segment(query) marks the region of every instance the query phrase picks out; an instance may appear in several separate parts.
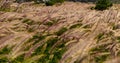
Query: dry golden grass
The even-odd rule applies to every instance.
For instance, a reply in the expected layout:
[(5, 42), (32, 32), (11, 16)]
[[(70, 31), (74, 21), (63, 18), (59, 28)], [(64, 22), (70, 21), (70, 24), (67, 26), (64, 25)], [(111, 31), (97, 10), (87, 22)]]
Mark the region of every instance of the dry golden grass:
[[(51, 6), (45, 7), (47, 6), (39, 6), (32, 4), (21, 4), (20, 7), (17, 12), (1, 12), (0, 15), (0, 48), (4, 48), (7, 44), (9, 47), (13, 46), (12, 51), (8, 55), (10, 56), (8, 57), (13, 59), (23, 54), (25, 54), (25, 56), (26, 58), (31, 56), (35, 49), (39, 48), (38, 47), (44, 45), (47, 40), (51, 39), (51, 37), (55, 38), (56, 37), (60, 39), (61, 40), (56, 42), (52, 47), (50, 51), (51, 51), (59, 44), (64, 43), (67, 50), (63, 55), (61, 59), (60, 58), (60, 63), (75, 63), (73, 62), (80, 63), (100, 63), (99, 61), (103, 61), (104, 62), (105, 61), (108, 63), (107, 61), (111, 60), (110, 58), (114, 57), (118, 57), (120, 53), (120, 28), (120, 18), (119, 5), (116, 4), (111, 8), (107, 10), (101, 11), (91, 10), (90, 8), (95, 4), (81, 3), (66, 2), (59, 6), (53, 5), (55, 6)], [(28, 42), (29, 39), (33, 37), (36, 33), (40, 33), (39, 35), (45, 36), (51, 34), (50, 36), (45, 37), (45, 39), (37, 42), (39, 43), (34, 43), (35, 40)], [(107, 59), (104, 61), (103, 60), (99, 59), (98, 62), (96, 62), (95, 57), (98, 56), (102, 56), (104, 55), (108, 55)], [(62, 34), (59, 36), (54, 34), (58, 31), (63, 27), (67, 29), (64, 33), (60, 32)], [(99, 50), (91, 51), (91, 49), (98, 48), (100, 48), (100, 46), (104, 46), (102, 50), (109, 50), (107, 51), (101, 51), (101, 49)], [(37, 58), (45, 55), (39, 55), (41, 56), (36, 57), (38, 56), (33, 57), (33, 58)], [(74, 25), (77, 23), (82, 24), (80, 25)], [(30, 61), (32, 58), (31, 58), (25, 61)], [(46, 46), (45, 44), (43, 49), (43, 51)], [(30, 50), (25, 50), (28, 48)], [(69, 27), (73, 26), (72, 27), (72, 28)], [(91, 53), (92, 51), (92, 55)]]

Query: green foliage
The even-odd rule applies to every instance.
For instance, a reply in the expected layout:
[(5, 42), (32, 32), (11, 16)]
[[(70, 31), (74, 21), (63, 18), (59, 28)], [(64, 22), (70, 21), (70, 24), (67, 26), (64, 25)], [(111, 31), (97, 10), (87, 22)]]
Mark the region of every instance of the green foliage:
[(93, 52), (97, 51), (102, 52), (108, 52), (108, 49), (105, 49), (105, 46), (104, 45), (97, 47), (96, 47), (90, 50)]
[(58, 31), (56, 33), (57, 36), (59, 36), (66, 32), (68, 29), (64, 27), (62, 28)]
[[(24, 23), (28, 25), (33, 25), (37, 23), (30, 19), (23, 19), (22, 23)], [(36, 28), (34, 27), (36, 26), (28, 26), (26, 27), (28, 32), (34, 32)]]
[(41, 0), (22, 0), (24, 1), (20, 0), (16, 0), (15, 2), (19, 3), (26, 2), (30, 1), (28, 2), (33, 1), (34, 1), (35, 4), (44, 3), (45, 3), (46, 6), (51, 6), (57, 3), (63, 3), (65, 1), (63, 0), (43, 0), (45, 1)]
[(0, 63), (8, 63), (8, 58), (7, 57), (4, 57), (0, 58)]
[(1, 50), (0, 51), (0, 55), (4, 55), (0, 57), (0, 63), (10, 63), (8, 62), (13, 63), (21, 63), (24, 59), (24, 54), (17, 57), (18, 58), (12, 59), (11, 59), (7, 56), (5, 55), (9, 55), (9, 54), (11, 51), (12, 50), (11, 47), (6, 46)]
[(82, 26), (82, 24), (80, 23), (76, 24), (75, 24), (70, 27), (70, 29), (76, 28)]
[(63, 53), (66, 51), (65, 46), (64, 44), (57, 44), (59, 45), (55, 47), (52, 51), (51, 53), (50, 51), (51, 49), (54, 45), (59, 39), (56, 37), (54, 38), (52, 38), (48, 40), (47, 41), (45, 44), (39, 47), (34, 51), (33, 56), (35, 55), (39, 55), (44, 54), (44, 56), (43, 57), (38, 59), (39, 60), (35, 62), (39, 63), (58, 63), (61, 58)]
[(120, 29), (120, 25), (119, 24), (115, 25), (114, 23), (112, 30), (113, 28), (113, 30)]
[(2, 5), (0, 5), (0, 11), (6, 12), (10, 12), (11, 11), (10, 2), (5, 1), (5, 2), (2, 3)]
[(0, 54), (7, 54), (12, 50), (6, 46), (7, 47), (4, 47), (1, 51), (0, 49)]
[(55, 0), (57, 1), (55, 2), (62, 3), (66, 0)]
[(120, 41), (120, 36), (117, 36), (116, 38), (118, 41), (119, 43)]
[(5, 47), (0, 50), (0, 56), (1, 54), (0, 59), (0, 63), (7, 63), (11, 60), (9, 59), (8, 59), (7, 55), (9, 55), (10, 51), (11, 53), (12, 47), (5, 46)]
[(93, 54), (98, 53), (109, 52), (109, 49), (106, 49), (107, 45), (103, 45), (95, 47), (90, 50), (90, 55), (95, 55)]
[(47, 41), (47, 47), (49, 48), (53, 46), (59, 39), (56, 37), (57, 38), (52, 38)]
[(28, 24), (29, 25), (31, 25), (35, 22), (33, 20), (29, 19), (25, 19), (21, 22)]
[[(109, 51), (110, 53), (109, 49), (106, 49), (107, 45), (103, 45), (95, 47), (90, 50), (90, 55), (93, 56), (93, 61), (95, 61), (95, 63), (103, 63), (110, 55)], [(99, 55), (100, 53), (109, 53), (107, 54), (103, 54)], [(98, 52), (99, 54), (97, 55)]]
[(98, 34), (96, 38), (97, 40), (98, 41), (102, 39), (103, 39), (105, 34), (103, 33), (99, 33), (101, 34)]
[(66, 50), (64, 47), (63, 48), (59, 49), (61, 48), (56, 48), (54, 54), (53, 52), (54, 56), (52, 59), (52, 61), (51, 59), (49, 63), (58, 63), (60, 59), (61, 59), (63, 54)]
[(103, 55), (95, 57), (95, 62), (98, 63), (102, 63), (107, 59), (108, 55)]
[[(33, 35), (33, 37), (32, 37), (28, 40), (27, 40), (25, 44), (32, 42), (33, 42), (32, 45), (34, 45), (39, 42), (45, 39), (48, 35), (40, 35), (39, 33), (35, 33), (37, 34)], [(30, 47), (26, 47), (25, 50), (29, 50)]]
[(63, 0), (50, 0), (45, 2), (46, 6), (51, 6), (57, 3), (63, 3), (65, 1)]
[(45, 36), (39, 35), (34, 35), (32, 39), (34, 40), (34, 41), (33, 45), (46, 38), (46, 34)]
[(53, 25), (53, 22), (49, 22), (51, 21), (44, 23), (44, 25), (51, 26)]
[(0, 8), (0, 11), (6, 12), (10, 12), (12, 10), (9, 8)]
[(35, 40), (33, 39), (37, 39), (41, 40), (45, 38), (46, 37), (38, 34), (35, 34), (32, 39)]
[(51, 6), (55, 4), (57, 2), (53, 1), (49, 1), (45, 2), (46, 7), (47, 6)]
[(34, 27), (33, 29), (32, 27), (28, 29), (28, 32), (34, 32)]
[[(52, 38), (48, 40), (45, 45), (46, 45), (44, 53), (47, 54), (52, 46), (58, 41), (58, 38)], [(44, 48), (44, 45), (43, 45), (39, 47), (38, 47), (35, 51), (33, 55), (37, 55), (41, 53), (43, 48)]]
[(109, 0), (98, 0), (96, 4), (96, 5), (95, 9), (98, 10), (103, 10), (107, 9), (107, 8), (112, 6), (113, 5), (111, 1)]
[(11, 61), (11, 63), (22, 63), (24, 60), (24, 54), (23, 54), (19, 56), (18, 57)]

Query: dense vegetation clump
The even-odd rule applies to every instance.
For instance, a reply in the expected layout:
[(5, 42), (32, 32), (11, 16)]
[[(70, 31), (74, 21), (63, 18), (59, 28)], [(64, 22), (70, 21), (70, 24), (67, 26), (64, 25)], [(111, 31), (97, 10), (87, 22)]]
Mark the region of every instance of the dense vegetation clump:
[(65, 1), (63, 0), (17, 0), (14, 2), (21, 3), (30, 1), (34, 1), (35, 4), (44, 3), (45, 3), (46, 6), (51, 6), (57, 3), (63, 3)]
[(111, 1), (109, 0), (98, 0), (96, 4), (96, 5), (95, 9), (100, 10), (104, 10), (112, 6), (113, 5)]
[(65, 1), (63, 0), (49, 0), (45, 2), (46, 7), (47, 6), (51, 6), (57, 3), (63, 3)]

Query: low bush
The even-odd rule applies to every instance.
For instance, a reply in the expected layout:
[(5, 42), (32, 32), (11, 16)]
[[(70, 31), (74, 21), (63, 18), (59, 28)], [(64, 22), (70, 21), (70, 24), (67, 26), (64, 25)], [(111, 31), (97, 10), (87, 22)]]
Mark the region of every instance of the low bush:
[(99, 0), (96, 2), (96, 6), (95, 9), (98, 10), (104, 10), (112, 6), (113, 5), (111, 1), (109, 0)]
[(46, 7), (47, 6), (51, 6), (55, 4), (56, 2), (54, 0), (52, 1), (53, 0), (45, 2)]
[(65, 1), (63, 0), (50, 0), (45, 2), (46, 6), (51, 6), (57, 3), (63, 3)]

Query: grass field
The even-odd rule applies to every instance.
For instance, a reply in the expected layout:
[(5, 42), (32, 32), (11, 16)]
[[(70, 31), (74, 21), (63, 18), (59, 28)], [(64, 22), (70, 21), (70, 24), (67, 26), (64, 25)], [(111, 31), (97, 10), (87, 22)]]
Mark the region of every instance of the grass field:
[[(102, 11), (91, 10), (91, 7), (94, 7), (94, 4), (90, 3), (70, 2), (66, 2), (62, 4), (58, 4), (53, 6), (45, 6), (42, 4), (35, 4), (31, 3), (27, 2), (29, 3), (24, 3), (20, 5), (17, 11), (10, 11), (8, 12), (0, 11), (0, 63), (119, 63), (120, 61), (118, 60), (120, 55), (120, 6), (119, 4), (115, 4), (110, 8), (106, 10)], [(13, 3), (11, 6), (12, 9), (16, 8), (17, 4)]]

